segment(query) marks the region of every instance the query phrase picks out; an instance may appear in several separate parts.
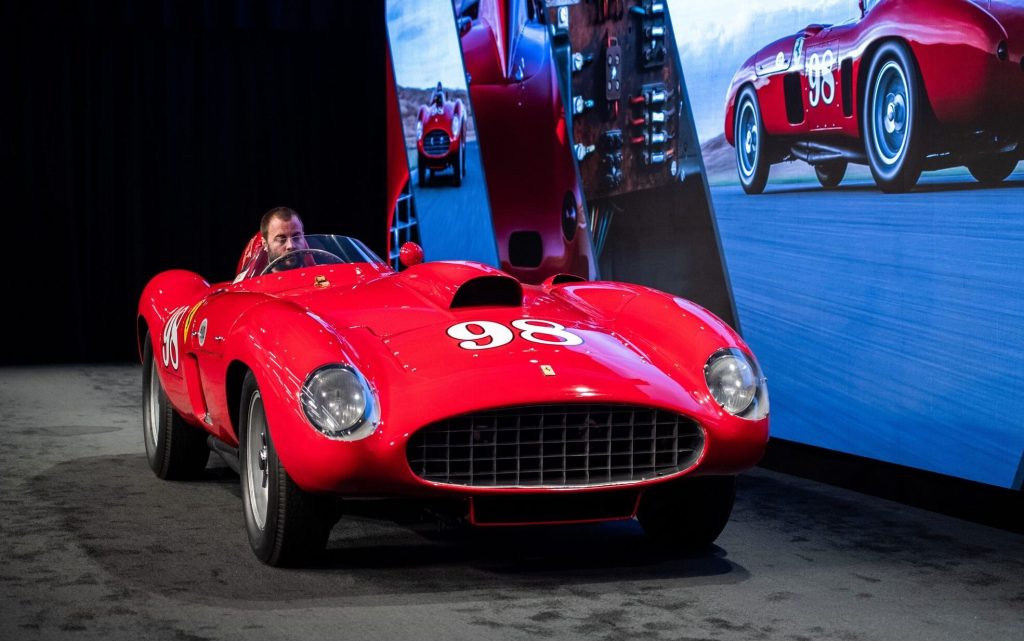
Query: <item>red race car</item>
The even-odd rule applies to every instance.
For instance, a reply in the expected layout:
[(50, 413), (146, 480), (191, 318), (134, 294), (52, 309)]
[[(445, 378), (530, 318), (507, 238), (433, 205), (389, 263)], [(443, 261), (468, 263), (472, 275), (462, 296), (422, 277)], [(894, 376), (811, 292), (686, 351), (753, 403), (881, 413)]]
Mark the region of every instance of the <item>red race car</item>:
[(477, 131), (482, 140), (481, 153), (486, 175), (501, 268), (526, 282), (537, 283), (556, 273), (570, 273), (593, 279), (597, 271), (574, 158), (548, 32), (535, 3), (530, 0), (485, 0), (455, 4)]
[(708, 546), (727, 523), (734, 497), (736, 475), (754, 465), (765, 451), (769, 425), (766, 381), (745, 342), (720, 319), (689, 301), (640, 286), (560, 276), (531, 287), (492, 267), (470, 262), (422, 262), (422, 250), (410, 243), (402, 249), (407, 269), (397, 273), (358, 241), (339, 236), (307, 236), (305, 245), (270, 262), (250, 244), (235, 282), (209, 284), (198, 274), (178, 269), (157, 274), (144, 288), (138, 310), (138, 339), (143, 368), (144, 440), (149, 463), (161, 479), (200, 475), (213, 448), (240, 474), (245, 527), (255, 554), (272, 565), (296, 563), (323, 549), (344, 497), (417, 497), (442, 501), (475, 525), (584, 522), (637, 518), (650, 537), (676, 547)]
[(762, 48), (736, 72), (727, 95), (724, 135), (735, 148), (740, 183), (748, 194), (763, 192), (771, 164), (797, 158), (813, 165), (820, 183), (827, 188), (840, 184), (849, 162), (869, 165), (876, 184), (886, 193), (912, 190), (922, 171), (964, 165), (982, 183), (998, 183), (1008, 176), (1024, 154), (1024, 7), (1020, 2), (993, 0), (861, 0), (861, 18), (851, 23), (831, 26), (815, 24)]
[(462, 179), (466, 174), (466, 143), (465, 138), (466, 112), (463, 102), (459, 99), (449, 101), (440, 81), (431, 96), (430, 104), (419, 107), (416, 133), (417, 139), (418, 161), (417, 165), (418, 179), (421, 186), (427, 186), (427, 170), (432, 175), (452, 167), (454, 186), (461, 186)]

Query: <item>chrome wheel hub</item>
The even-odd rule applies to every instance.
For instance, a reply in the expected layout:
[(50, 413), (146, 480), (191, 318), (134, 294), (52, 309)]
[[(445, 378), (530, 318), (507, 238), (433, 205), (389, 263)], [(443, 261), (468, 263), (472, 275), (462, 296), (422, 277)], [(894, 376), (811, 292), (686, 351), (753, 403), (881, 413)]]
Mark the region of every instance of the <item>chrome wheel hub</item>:
[(744, 176), (751, 176), (754, 172), (756, 166), (758, 151), (758, 123), (753, 104), (749, 101), (745, 101), (740, 105), (739, 124), (739, 133), (737, 143), (739, 169)]
[(906, 122), (906, 109), (904, 97), (899, 94), (893, 94), (891, 93), (886, 96), (886, 111), (884, 127), (887, 134), (892, 134), (896, 132), (900, 132), (904, 129)]
[(879, 159), (886, 165), (895, 165), (902, 157), (906, 149), (909, 129), (912, 125), (908, 84), (904, 70), (895, 60), (889, 60), (883, 64), (876, 77), (871, 98), (872, 144)]

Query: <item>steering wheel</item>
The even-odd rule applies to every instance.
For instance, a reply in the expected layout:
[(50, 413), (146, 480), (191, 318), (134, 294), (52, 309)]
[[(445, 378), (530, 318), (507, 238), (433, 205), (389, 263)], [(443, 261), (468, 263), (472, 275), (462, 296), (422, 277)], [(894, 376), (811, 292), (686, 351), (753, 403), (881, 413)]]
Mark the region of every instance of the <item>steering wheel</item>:
[[(292, 269), (306, 265), (299, 264), (305, 255), (311, 257), (316, 265), (327, 264), (335, 264), (344, 262), (339, 258), (330, 252), (320, 249), (307, 248), (303, 249), (296, 249), (286, 253), (270, 262), (263, 270), (260, 275), (264, 275), (273, 272), (279, 268), (284, 269)], [(296, 263), (287, 267), (283, 267), (294, 261)]]

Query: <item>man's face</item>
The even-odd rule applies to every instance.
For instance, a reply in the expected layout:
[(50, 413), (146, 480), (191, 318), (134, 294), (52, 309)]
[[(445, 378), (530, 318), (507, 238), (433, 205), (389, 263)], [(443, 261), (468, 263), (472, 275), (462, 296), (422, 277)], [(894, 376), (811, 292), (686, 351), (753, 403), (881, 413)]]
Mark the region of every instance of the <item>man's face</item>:
[(270, 222), (265, 243), (268, 255), (268, 262), (271, 262), (277, 258), (293, 250), (307, 248), (302, 223), (296, 216), (288, 220), (283, 220), (279, 218), (273, 218)]

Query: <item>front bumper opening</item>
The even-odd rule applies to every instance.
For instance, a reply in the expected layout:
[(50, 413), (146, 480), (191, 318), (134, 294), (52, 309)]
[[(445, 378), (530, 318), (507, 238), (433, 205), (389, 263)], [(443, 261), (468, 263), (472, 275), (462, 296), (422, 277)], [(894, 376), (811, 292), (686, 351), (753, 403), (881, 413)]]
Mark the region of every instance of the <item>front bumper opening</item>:
[(475, 496), (470, 499), (470, 523), (479, 526), (495, 526), (582, 523), (630, 519), (635, 516), (641, 493), (637, 490), (618, 490), (609, 492), (561, 493), (505, 496), (497, 495)]

